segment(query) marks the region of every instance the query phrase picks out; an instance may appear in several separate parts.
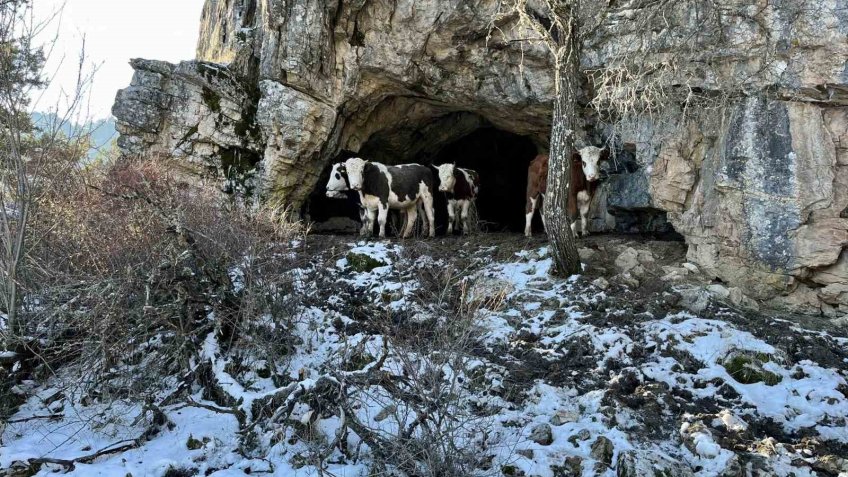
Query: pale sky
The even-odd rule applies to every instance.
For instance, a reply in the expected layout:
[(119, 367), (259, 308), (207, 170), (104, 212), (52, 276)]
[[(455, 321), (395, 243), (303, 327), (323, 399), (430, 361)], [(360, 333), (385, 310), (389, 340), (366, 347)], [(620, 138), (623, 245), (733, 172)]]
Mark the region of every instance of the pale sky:
[(132, 77), (132, 69), (128, 63), (131, 58), (157, 59), (174, 62), (194, 59), (201, 13), (204, 0), (33, 0), (36, 18), (46, 18), (63, 4), (65, 5), (59, 28), (59, 44), (51, 56), (46, 73), (56, 80), (33, 108), (40, 111), (46, 111), (54, 108), (57, 100), (61, 98), (61, 88), (72, 90), (76, 82), (78, 57), (84, 34), (86, 38), (86, 49), (90, 64), (96, 64), (100, 67), (95, 75), (90, 97), (90, 117), (96, 119), (108, 117), (117, 91), (129, 85)]

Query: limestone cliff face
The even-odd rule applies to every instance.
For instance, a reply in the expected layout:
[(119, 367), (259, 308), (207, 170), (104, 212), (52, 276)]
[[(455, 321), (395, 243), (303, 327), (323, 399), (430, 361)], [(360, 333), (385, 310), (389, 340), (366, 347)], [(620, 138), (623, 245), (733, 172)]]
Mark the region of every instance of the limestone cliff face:
[[(114, 110), (124, 153), (178, 155), (230, 189), (247, 184), (267, 200), (299, 205), (313, 189), (324, 166), (343, 150), (390, 162), (419, 161), (480, 127), (491, 126), (533, 138), (542, 148), (546, 144), (554, 92), (551, 60), (544, 47), (523, 41), (529, 36), (509, 19), (494, 23), (497, 0), (390, 1), (207, 0), (203, 13), (197, 60), (176, 65), (136, 59), (134, 84), (119, 93)], [(636, 167), (611, 176), (596, 199), (594, 229), (614, 227), (616, 210), (665, 211), (676, 230), (686, 237), (690, 258), (720, 279), (744, 287), (754, 296), (815, 313), (848, 312), (848, 142), (848, 4), (843, 0), (789, 0), (750, 5), (750, 15), (726, 19), (722, 48), (710, 48), (709, 37), (688, 57), (686, 86), (698, 92), (732, 91), (719, 113), (639, 117), (627, 131), (612, 128), (586, 111), (587, 137), (596, 142), (610, 139), (630, 155)], [(626, 1), (588, 33), (583, 63), (587, 71), (605, 67), (611, 57), (637, 44), (624, 24), (639, 12)], [(765, 43), (776, 46), (766, 62), (759, 50)], [(694, 9), (687, 20), (695, 32), (701, 20)]]

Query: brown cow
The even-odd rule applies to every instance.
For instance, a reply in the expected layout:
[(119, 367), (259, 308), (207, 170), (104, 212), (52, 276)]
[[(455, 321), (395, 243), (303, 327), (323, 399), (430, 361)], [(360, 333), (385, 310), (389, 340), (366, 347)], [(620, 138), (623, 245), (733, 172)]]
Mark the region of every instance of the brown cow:
[[(580, 218), (582, 235), (588, 235), (588, 213), (592, 198), (596, 189), (599, 176), (599, 166), (604, 150), (593, 146), (588, 146), (574, 152), (572, 157), (571, 178), (571, 187), (568, 199), (567, 211), (569, 219), (573, 221), (571, 226), (573, 233), (577, 234), (577, 219)], [(539, 202), (543, 202), (547, 184), (548, 167), (549, 159), (548, 155), (539, 155), (530, 164), (528, 171), (528, 179), (525, 236), (530, 237), (532, 219)], [(543, 203), (539, 207), (544, 222)]]
[(548, 167), (549, 159), (549, 155), (537, 155), (531, 162), (528, 169), (526, 206), (526, 217), (525, 234), (528, 238), (532, 236), (531, 224), (538, 204), (544, 224), (543, 201), (547, 186)]

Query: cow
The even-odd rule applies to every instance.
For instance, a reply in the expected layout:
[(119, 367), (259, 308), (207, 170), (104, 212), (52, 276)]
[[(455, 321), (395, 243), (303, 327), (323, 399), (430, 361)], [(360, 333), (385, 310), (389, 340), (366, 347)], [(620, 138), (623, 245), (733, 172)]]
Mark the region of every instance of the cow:
[(328, 193), (346, 187), (359, 193), (361, 205), (366, 211), (365, 223), (361, 232), (368, 234), (372, 232), (375, 218), (379, 221), (379, 237), (385, 237), (385, 228), (389, 209), (397, 209), (405, 212), (406, 221), (401, 236), (406, 238), (412, 235), (418, 214), (419, 207), (423, 208), (429, 227), (429, 237), (435, 237), (435, 227), (433, 205), (434, 180), (432, 171), (428, 167), (416, 164), (409, 164), (397, 166), (388, 166), (380, 163), (367, 161), (360, 158), (352, 158), (335, 165), (327, 186)]
[[(573, 153), (572, 160), (570, 190), (567, 206), (568, 217), (572, 221), (571, 225), (572, 231), (575, 235), (588, 236), (588, 214), (592, 199), (597, 188), (597, 182), (600, 177), (600, 162), (606, 158), (605, 149), (592, 146), (586, 146)], [(578, 235), (577, 222), (578, 217), (580, 221), (580, 232)]]
[(531, 226), (533, 217), (538, 205), (543, 221), (543, 226), (545, 220), (543, 206), (543, 201), (547, 186), (548, 167), (549, 159), (549, 155), (539, 154), (531, 162), (528, 168), (526, 204), (525, 227), (525, 236), (529, 238), (532, 234)]
[(444, 164), (437, 167), (439, 180), (439, 191), (444, 192), (448, 200), (447, 209), (449, 218), (447, 234), (452, 234), (454, 230), (454, 222), (459, 229), (461, 220), (461, 233), (466, 234), (469, 230), (468, 216), (470, 208), (477, 196), (480, 186), (480, 180), (477, 172), (469, 169), (458, 168), (453, 164)]
[[(359, 218), (361, 226), (360, 231), (360, 236), (365, 236), (369, 234), (369, 225), (373, 227), (373, 223), (369, 224), (367, 221), (367, 211), (362, 205), (359, 193), (350, 189), (346, 172), (341, 174), (339, 167), (341, 165), (343, 171), (344, 163), (338, 163), (333, 165), (330, 182), (327, 187), (335, 188), (336, 190), (327, 189), (326, 196), (335, 199), (346, 199), (354, 203), (358, 206)], [(418, 208), (418, 212), (424, 216), (423, 205), (419, 201)], [(406, 215), (402, 213), (403, 220), (406, 220)], [(335, 175), (339, 172), (339, 176)]]
[[(583, 236), (588, 235), (588, 212), (600, 176), (599, 165), (603, 158), (605, 150), (594, 146), (586, 146), (573, 153), (572, 160), (570, 188), (567, 206), (567, 212), (573, 234), (578, 234), (577, 219), (580, 218), (580, 231)], [(525, 234), (528, 238), (532, 235), (531, 226), (533, 216), (538, 205), (545, 226), (543, 204), (547, 183), (549, 156), (545, 155), (539, 155), (531, 161), (528, 171), (528, 180)]]

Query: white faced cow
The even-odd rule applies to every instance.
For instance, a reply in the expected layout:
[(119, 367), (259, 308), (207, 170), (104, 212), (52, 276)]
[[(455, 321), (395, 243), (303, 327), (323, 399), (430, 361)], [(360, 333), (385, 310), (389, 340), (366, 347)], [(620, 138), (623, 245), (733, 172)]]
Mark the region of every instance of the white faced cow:
[(433, 206), (434, 177), (428, 167), (416, 164), (409, 164), (397, 166), (390, 166), (357, 158), (352, 158), (333, 167), (327, 190), (337, 190), (343, 185), (359, 193), (361, 204), (366, 211), (365, 223), (362, 230), (367, 234), (372, 232), (375, 218), (379, 221), (379, 237), (385, 237), (385, 228), (389, 209), (397, 209), (405, 212), (406, 220), (402, 235), (405, 239), (413, 233), (419, 205), (423, 207), (429, 227), (429, 237), (435, 236), (435, 228)]
[[(447, 234), (452, 234), (456, 222), (456, 228), (460, 228), (460, 218), (462, 222), (461, 230), (463, 234), (468, 233), (469, 229), (468, 219), (469, 211), (479, 192), (480, 180), (477, 172), (469, 169), (458, 168), (453, 164), (444, 164), (437, 167), (440, 185), (438, 189), (446, 194), (448, 201), (447, 207), (449, 218)], [(456, 214), (458, 208), (460, 213)]]
[[(600, 176), (599, 162), (606, 158), (605, 150), (594, 146), (586, 146), (575, 152), (572, 157), (571, 178), (571, 188), (568, 200), (568, 215), (571, 221), (572, 232), (576, 235), (588, 236), (588, 214), (592, 199), (597, 187), (597, 182)], [(578, 234), (577, 223), (578, 215), (580, 220), (580, 231)]]
[[(567, 214), (572, 223), (572, 232), (577, 234), (577, 219), (580, 218), (582, 235), (588, 235), (588, 216), (589, 208), (597, 186), (597, 181), (600, 176), (599, 164), (605, 157), (605, 150), (594, 146), (588, 146), (575, 151), (572, 157), (571, 178), (571, 187), (567, 204)], [(528, 169), (528, 182), (525, 233), (527, 237), (531, 236), (531, 224), (536, 208), (543, 202), (546, 191), (549, 159), (548, 155), (539, 155), (531, 163)], [(539, 208), (544, 219), (543, 207)]]

